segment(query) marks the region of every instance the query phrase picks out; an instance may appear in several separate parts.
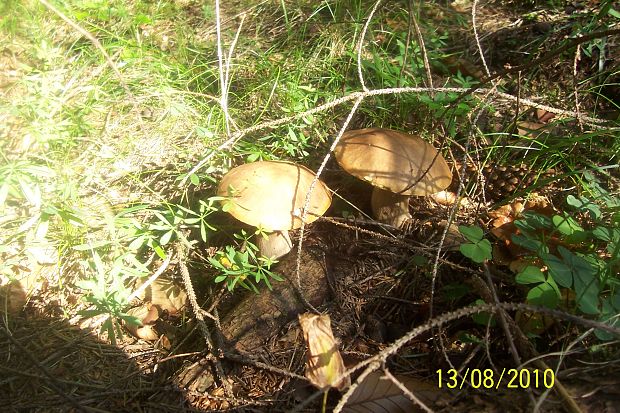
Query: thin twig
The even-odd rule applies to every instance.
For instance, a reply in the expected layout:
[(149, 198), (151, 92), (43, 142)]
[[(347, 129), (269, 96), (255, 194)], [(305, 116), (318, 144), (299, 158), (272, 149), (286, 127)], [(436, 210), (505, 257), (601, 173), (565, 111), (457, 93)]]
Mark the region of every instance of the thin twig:
[(319, 313), (305, 298), (301, 289), (300, 279), (301, 265), (301, 254), (305, 228), (305, 224), (312, 193), (333, 151), (338, 144), (342, 136), (346, 130), (352, 118), (356, 112), (363, 98), (359, 98), (354, 104), (340, 130), (333, 142), (329, 150), (325, 156), (313, 180), (307, 193), (302, 211), (300, 232), (297, 252), (295, 275), (296, 286), (302, 296), (302, 300), (305, 306), (315, 312)]
[(386, 367), (383, 370), (384, 375), (406, 395), (412, 402), (418, 406), (423, 410), (429, 413), (433, 413), (433, 410), (429, 407), (417, 397), (404, 385), (394, 376), (391, 373)]
[[(216, 350), (209, 330), (205, 323), (203, 313), (197, 301), (196, 296), (190, 277), (188, 269), (185, 263), (186, 255), (184, 243), (179, 242), (176, 246), (178, 260), (178, 264), (188, 298), (206, 345), (209, 355), (206, 357), (213, 363), (218, 379), (221, 383), (227, 396), (233, 398), (233, 392), (229, 382), (226, 378), (223, 368), (219, 359), (219, 354), (216, 354)], [(217, 349), (217, 353), (221, 353), (221, 349)]]
[(158, 277), (165, 271), (169, 264), (171, 259), (170, 253), (166, 258), (162, 264), (149, 278), (149, 279), (140, 286), (132, 293), (131, 293), (127, 299), (128, 304), (135, 298), (139, 297)]
[(369, 14), (361, 32), (357, 47), (357, 65), (358, 77), (363, 91), (368, 93), (369, 89), (366, 87), (363, 75), (362, 66), (362, 52), (365, 41), (365, 37), (369, 26), (372, 19), (374, 15), (382, 1), (383, 0), (377, 0)]

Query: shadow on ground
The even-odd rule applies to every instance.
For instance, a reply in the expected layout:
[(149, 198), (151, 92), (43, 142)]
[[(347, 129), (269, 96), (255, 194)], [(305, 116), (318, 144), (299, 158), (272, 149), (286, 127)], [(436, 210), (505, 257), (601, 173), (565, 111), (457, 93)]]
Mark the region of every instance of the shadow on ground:
[(91, 412), (186, 411), (184, 396), (177, 387), (166, 382), (166, 373), (151, 368), (151, 364), (144, 362), (159, 351), (153, 349), (143, 352), (132, 349), (126, 353), (111, 345), (97, 339), (95, 335), (60, 319), (28, 315), (7, 316), (0, 323), (0, 412), (63, 412), (74, 411)]

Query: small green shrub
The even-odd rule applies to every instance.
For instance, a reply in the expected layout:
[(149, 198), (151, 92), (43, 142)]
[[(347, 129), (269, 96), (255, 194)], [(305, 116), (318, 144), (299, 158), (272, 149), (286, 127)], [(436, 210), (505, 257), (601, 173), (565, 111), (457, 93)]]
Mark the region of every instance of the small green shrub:
[(209, 261), (213, 267), (220, 271), (220, 274), (215, 277), (215, 283), (225, 282), (229, 291), (232, 291), (238, 284), (247, 289), (258, 293), (259, 291), (255, 284), (265, 283), (269, 289), (272, 289), (270, 278), (280, 282), (284, 280), (269, 269), (277, 261), (258, 255), (258, 249), (255, 244), (250, 241), (251, 235), (257, 235), (262, 236), (260, 228), (253, 234), (249, 234), (244, 230), (234, 235), (234, 237), (242, 242), (242, 248), (239, 250), (230, 245), (226, 246), (224, 250), (216, 253), (214, 258), (209, 258)]

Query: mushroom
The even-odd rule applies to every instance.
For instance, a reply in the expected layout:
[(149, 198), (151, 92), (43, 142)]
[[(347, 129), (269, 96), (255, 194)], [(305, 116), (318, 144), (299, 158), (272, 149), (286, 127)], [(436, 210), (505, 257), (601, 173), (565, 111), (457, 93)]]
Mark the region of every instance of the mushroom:
[(352, 130), (345, 133), (334, 150), (336, 159), (340, 166), (350, 174), (374, 186), (371, 201), (372, 211), (378, 221), (399, 227), (411, 218), (409, 211), (409, 198), (414, 195), (425, 196), (441, 191), (450, 186), (452, 174), (445, 160), (434, 147), (418, 136), (381, 128), (368, 128), (359, 130)]
[[(230, 170), (223, 178), (216, 193), (227, 198), (229, 213), (242, 222), (263, 229), (269, 233), (266, 239), (260, 235), (256, 243), (262, 255), (276, 259), (288, 253), (292, 248), (292, 243), (288, 233), (289, 230), (300, 228), (302, 223), (301, 218), (306, 196), (316, 175), (306, 167), (289, 162), (275, 161), (261, 161), (242, 165)], [(320, 217), (331, 205), (331, 193), (323, 182), (317, 181), (311, 196), (306, 217), (306, 223), (311, 223)]]

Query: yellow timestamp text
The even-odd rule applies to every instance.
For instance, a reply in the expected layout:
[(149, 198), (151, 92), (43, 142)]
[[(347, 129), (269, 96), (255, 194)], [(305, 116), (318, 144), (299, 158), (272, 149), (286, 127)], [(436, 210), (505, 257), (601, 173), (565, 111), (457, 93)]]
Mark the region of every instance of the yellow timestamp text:
[(497, 389), (504, 387), (509, 389), (544, 388), (551, 389), (555, 383), (555, 372), (551, 369), (540, 370), (538, 369), (508, 369), (504, 368), (501, 372), (497, 372), (491, 369), (473, 369), (467, 368), (464, 372), (460, 372), (455, 369), (450, 369), (446, 371), (439, 369), (436, 372), (438, 376), (438, 388), (446, 387), (450, 389), (461, 389), (467, 385), (476, 389), (480, 388), (487, 389)]

